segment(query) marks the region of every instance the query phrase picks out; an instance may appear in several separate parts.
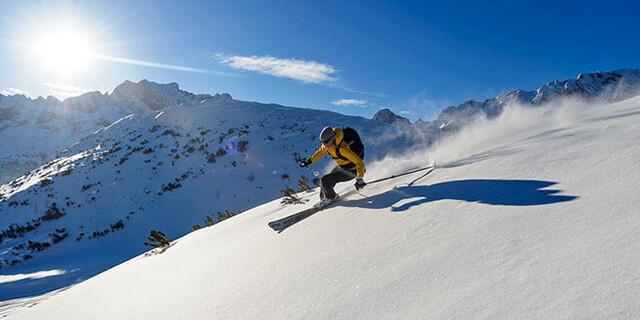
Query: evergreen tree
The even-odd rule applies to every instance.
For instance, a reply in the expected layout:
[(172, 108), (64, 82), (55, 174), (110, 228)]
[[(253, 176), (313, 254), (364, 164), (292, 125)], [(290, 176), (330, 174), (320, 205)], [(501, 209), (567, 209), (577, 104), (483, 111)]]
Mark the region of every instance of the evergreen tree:
[(149, 237), (146, 239), (150, 242), (147, 242), (143, 243), (147, 246), (154, 248), (168, 248), (170, 245), (170, 241), (168, 237), (163, 233), (160, 231), (155, 230), (151, 230), (150, 233)]
[(281, 203), (284, 204), (299, 203), (300, 201), (299, 197), (297, 195), (295, 190), (291, 188), (287, 187), (284, 187), (286, 188), (282, 190), (283, 196)]

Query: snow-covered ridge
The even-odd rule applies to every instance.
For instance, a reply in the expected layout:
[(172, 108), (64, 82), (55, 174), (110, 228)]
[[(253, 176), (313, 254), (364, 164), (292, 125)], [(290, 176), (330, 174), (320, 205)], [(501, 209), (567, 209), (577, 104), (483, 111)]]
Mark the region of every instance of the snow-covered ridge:
[(61, 101), (53, 97), (31, 99), (23, 95), (4, 96), (0, 95), (0, 132), (3, 141), (0, 145), (0, 183), (4, 183), (25, 173), (53, 158), (66, 147), (95, 131), (129, 114), (143, 114), (176, 105), (194, 106), (206, 101), (233, 101), (229, 93), (212, 95), (202, 94), (197, 95), (180, 89), (176, 83), (160, 84), (144, 80), (137, 83), (126, 81), (114, 89), (112, 93), (89, 92), (76, 97), (71, 97)]
[(621, 69), (609, 72), (580, 73), (575, 79), (555, 80), (548, 83), (533, 91), (516, 90), (500, 95), (495, 98), (479, 101), (470, 100), (457, 106), (451, 106), (443, 109), (436, 121), (440, 123), (447, 123), (453, 120), (458, 125), (465, 124), (478, 115), (494, 118), (502, 113), (503, 109), (512, 104), (528, 105), (537, 106), (561, 97), (579, 97), (587, 99), (597, 99), (605, 101), (620, 101), (640, 94), (640, 69)]

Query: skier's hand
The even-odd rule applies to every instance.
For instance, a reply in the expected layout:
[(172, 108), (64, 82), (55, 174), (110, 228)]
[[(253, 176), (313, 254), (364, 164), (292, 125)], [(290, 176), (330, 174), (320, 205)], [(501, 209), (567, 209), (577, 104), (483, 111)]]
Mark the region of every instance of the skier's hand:
[(303, 168), (308, 166), (308, 165), (312, 163), (310, 159), (305, 159), (307, 160), (304, 160), (299, 163), (300, 167), (304, 167)]
[(357, 190), (359, 190), (365, 187), (366, 186), (366, 182), (361, 178), (357, 178), (355, 183), (354, 185)]

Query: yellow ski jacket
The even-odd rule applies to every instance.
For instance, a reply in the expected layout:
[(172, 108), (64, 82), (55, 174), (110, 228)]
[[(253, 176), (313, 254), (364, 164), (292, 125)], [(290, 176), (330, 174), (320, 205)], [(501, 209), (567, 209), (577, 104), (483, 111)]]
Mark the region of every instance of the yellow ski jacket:
[(336, 143), (327, 148), (323, 143), (320, 147), (309, 159), (312, 163), (321, 159), (325, 154), (329, 153), (339, 166), (344, 169), (352, 170), (355, 166), (357, 178), (362, 178), (366, 172), (363, 159), (351, 150), (347, 142), (343, 140), (344, 134), (341, 128), (334, 128)]

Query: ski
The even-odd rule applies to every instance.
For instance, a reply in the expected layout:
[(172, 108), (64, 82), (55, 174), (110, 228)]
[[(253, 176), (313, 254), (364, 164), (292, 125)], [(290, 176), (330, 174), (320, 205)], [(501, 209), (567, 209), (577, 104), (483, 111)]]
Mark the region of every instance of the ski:
[(318, 212), (322, 210), (318, 208), (312, 207), (302, 211), (283, 218), (281, 219), (269, 222), (268, 225), (276, 232), (280, 233), (289, 227), (300, 221), (301, 221)]
[[(323, 207), (319, 208), (315, 206), (293, 214), (283, 218), (269, 222), (268, 225), (270, 227), (275, 231), (279, 233), (283, 231), (287, 228), (303, 220), (320, 211), (322, 211), (342, 201), (339, 199)], [(347, 195), (352, 193), (353, 192), (348, 192)]]

